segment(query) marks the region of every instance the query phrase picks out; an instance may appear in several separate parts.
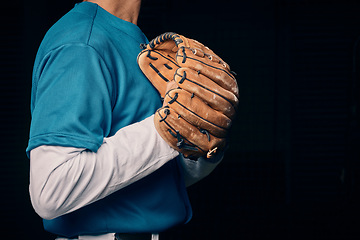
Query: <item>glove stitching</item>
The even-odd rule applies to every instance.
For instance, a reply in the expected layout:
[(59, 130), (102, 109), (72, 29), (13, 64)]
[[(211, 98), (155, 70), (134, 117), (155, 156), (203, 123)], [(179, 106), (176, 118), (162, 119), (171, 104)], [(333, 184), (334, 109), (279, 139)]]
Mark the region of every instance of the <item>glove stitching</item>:
[(150, 58), (152, 60), (158, 60), (158, 58), (156, 57), (151, 56), (151, 52), (153, 51), (148, 50), (147, 53), (146, 57)]
[[(165, 120), (168, 114), (169, 115), (171, 110), (165, 109), (169, 111), (168, 112), (164, 118), (158, 110), (158, 113), (161, 119), (160, 121), (164, 122), (168, 127), (169, 128), (168, 131), (174, 138), (177, 138), (179, 144), (179, 139), (181, 139), (183, 143), (182, 142), (180, 147), (178, 146), (180, 148), (196, 151), (198, 149), (203, 152), (207, 152), (195, 144), (191, 142), (186, 138), (183, 136), (166, 121)], [(172, 131), (176, 132), (177, 134), (175, 135)], [(183, 140), (185, 140), (189, 143), (187, 143)]]
[[(227, 130), (227, 128), (219, 126), (218, 125), (207, 120), (196, 113), (192, 111), (188, 108), (175, 99), (175, 101), (172, 101), (170, 104), (176, 103), (183, 107), (185, 109), (193, 114), (199, 118), (212, 125), (224, 130)], [(218, 138), (222, 138), (224, 137), (217, 136), (213, 134), (212, 135)], [(170, 98), (172, 97), (170, 96), (169, 96)]]
[(153, 50), (147, 50), (150, 51), (153, 53), (159, 54), (160, 56), (168, 60), (178, 67), (179, 69), (180, 67), (176, 61), (175, 59), (168, 55), (166, 56), (168, 57), (165, 56), (160, 52)]
[[(212, 65), (206, 63), (195, 58), (194, 58), (187, 56), (185, 57), (191, 59), (192, 59), (192, 60), (200, 62), (200, 63), (212, 68), (222, 71), (232, 78), (234, 80), (236, 80), (234, 76), (226, 70), (222, 68), (216, 67)], [(183, 57), (182, 55), (178, 55), (176, 56)]]
[(227, 101), (232, 105), (236, 113), (237, 108), (236, 110), (236, 108), (234, 104), (235, 103), (232, 103), (229, 99), (218, 93), (213, 90), (210, 89), (201, 84), (194, 80), (190, 79), (186, 77), (186, 73), (184, 70), (184, 75), (178, 74), (176, 71), (176, 75), (179, 76), (181, 76), (182, 77), (180, 81), (177, 83), (181, 84), (186, 80), (196, 85), (197, 85), (206, 90), (213, 93)]
[(171, 80), (169, 80), (163, 75), (162, 74), (152, 63), (149, 63), (149, 66), (162, 78), (165, 82), (169, 82)]

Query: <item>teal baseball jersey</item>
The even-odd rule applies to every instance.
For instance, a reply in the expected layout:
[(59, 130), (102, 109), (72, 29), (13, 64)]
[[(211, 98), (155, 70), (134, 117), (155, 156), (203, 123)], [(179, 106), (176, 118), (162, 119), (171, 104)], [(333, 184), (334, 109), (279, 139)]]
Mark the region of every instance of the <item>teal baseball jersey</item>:
[[(34, 65), (31, 98), (31, 109), (32, 117), (29, 142), (26, 150), (28, 155), (31, 150), (42, 145), (48, 145), (85, 148), (96, 152), (101, 145), (105, 137), (110, 137), (123, 127), (142, 120), (151, 115), (162, 105), (160, 97), (155, 89), (142, 73), (137, 64), (136, 59), (140, 49), (140, 44), (149, 42), (138, 26), (115, 17), (94, 3), (84, 2), (77, 5), (56, 23), (46, 34), (39, 48)], [(44, 220), (44, 226), (46, 230), (62, 236), (70, 237), (80, 235), (98, 234), (110, 232), (130, 233), (135, 232), (160, 232), (178, 224), (187, 222), (191, 217), (191, 209), (178, 160), (174, 159), (149, 176), (98, 201), (73, 212), (51, 220)]]

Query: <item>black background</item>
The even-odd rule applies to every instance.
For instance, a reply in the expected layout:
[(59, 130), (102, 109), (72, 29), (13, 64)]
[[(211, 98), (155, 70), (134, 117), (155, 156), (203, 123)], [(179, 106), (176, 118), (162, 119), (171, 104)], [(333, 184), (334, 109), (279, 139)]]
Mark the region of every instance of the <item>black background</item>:
[[(237, 78), (240, 89), (240, 110), (231, 133), (231, 145), (223, 162), (209, 177), (188, 189), (194, 212), (192, 222), (165, 233), (169, 239), (320, 239), (360, 239), (359, 152), (360, 140), (359, 121), (360, 1), (320, 0), (255, 0), (237, 1), (233, 0), (205, 1), (144, 0), (138, 25), (150, 39), (166, 31), (173, 31), (203, 42), (221, 56), (238, 73)], [(17, 239), (53, 239), (52, 235), (43, 231), (41, 220), (32, 209), (28, 194), (29, 162), (25, 154), (31, 117), (29, 108), (32, 66), (38, 46), (47, 29), (76, 3), (72, 0), (52, 1), (24, 1), (11, 2), (1, 6), (0, 24), (0, 90), (0, 129), (1, 133), (0, 172), (1, 201), (0, 210), (1, 239), (7, 235)]]

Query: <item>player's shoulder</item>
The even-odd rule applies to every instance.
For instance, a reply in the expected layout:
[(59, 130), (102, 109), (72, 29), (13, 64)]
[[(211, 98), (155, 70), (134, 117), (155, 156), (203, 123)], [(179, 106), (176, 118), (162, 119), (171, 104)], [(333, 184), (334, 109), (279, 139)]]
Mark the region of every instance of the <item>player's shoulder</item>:
[(48, 31), (44, 37), (42, 42), (41, 47), (44, 52), (49, 52), (63, 45), (74, 44), (87, 44), (92, 34), (95, 22), (94, 19), (96, 18), (98, 5), (84, 2), (76, 5), (76, 6), (56, 22)]

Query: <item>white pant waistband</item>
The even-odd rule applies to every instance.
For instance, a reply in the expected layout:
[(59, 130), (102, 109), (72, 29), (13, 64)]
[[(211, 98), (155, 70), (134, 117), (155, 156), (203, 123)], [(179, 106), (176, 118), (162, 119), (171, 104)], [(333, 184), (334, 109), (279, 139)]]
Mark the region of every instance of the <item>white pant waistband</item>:
[(55, 239), (57, 240), (159, 240), (159, 234), (124, 234), (106, 233), (108, 234), (94, 235), (81, 235), (76, 238), (69, 238), (59, 237)]

